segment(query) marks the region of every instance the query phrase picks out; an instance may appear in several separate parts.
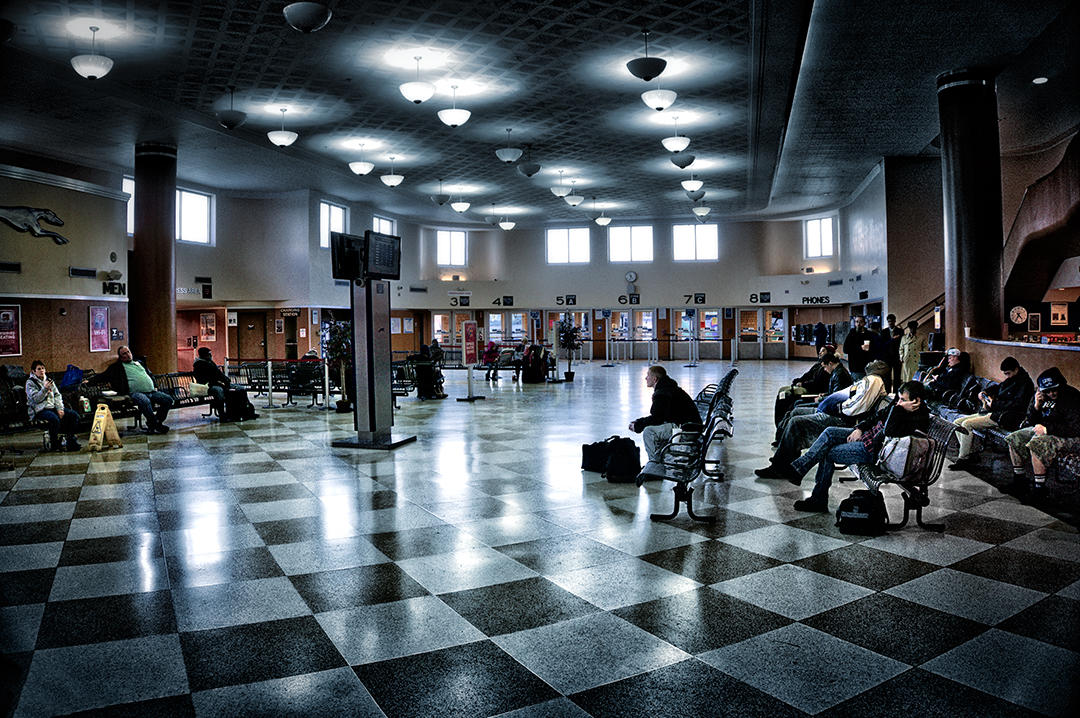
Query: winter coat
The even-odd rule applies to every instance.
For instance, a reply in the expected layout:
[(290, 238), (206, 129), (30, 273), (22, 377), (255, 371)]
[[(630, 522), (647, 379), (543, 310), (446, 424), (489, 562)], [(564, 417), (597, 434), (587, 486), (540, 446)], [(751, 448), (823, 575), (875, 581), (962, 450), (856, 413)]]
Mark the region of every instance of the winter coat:
[(669, 423), (680, 424), (701, 422), (701, 416), (696, 405), (691, 397), (679, 387), (677, 383), (669, 377), (663, 376), (658, 379), (654, 387), (650, 415), (634, 420), (634, 431), (639, 433), (647, 426)]
[(990, 415), (991, 419), (1004, 429), (1014, 430), (1020, 426), (1025, 417), (1028, 406), (1032, 403), (1034, 395), (1034, 385), (1032, 379), (1024, 369), (1020, 368), (1014, 376), (1007, 378), (998, 385), (997, 394), (992, 401)]
[(906, 332), (900, 341), (900, 358), (902, 367), (901, 380), (903, 382), (911, 381), (914, 377), (918, 370), (921, 352), (925, 350), (926, 345), (925, 340), (917, 335), (908, 335)]
[(44, 410), (51, 409), (55, 411), (64, 409), (64, 402), (60, 391), (55, 382), (47, 389), (44, 382), (32, 374), (26, 382), (25, 389), (27, 397), (27, 407), (29, 419), (33, 420), (38, 413)]
[(1045, 397), (1039, 410), (1034, 408), (1034, 398), (1028, 407), (1024, 426), (1034, 426), (1040, 424), (1046, 427), (1048, 435), (1063, 438), (1075, 438), (1080, 437), (1080, 390), (1066, 384), (1059, 389), (1057, 399), (1052, 401)]

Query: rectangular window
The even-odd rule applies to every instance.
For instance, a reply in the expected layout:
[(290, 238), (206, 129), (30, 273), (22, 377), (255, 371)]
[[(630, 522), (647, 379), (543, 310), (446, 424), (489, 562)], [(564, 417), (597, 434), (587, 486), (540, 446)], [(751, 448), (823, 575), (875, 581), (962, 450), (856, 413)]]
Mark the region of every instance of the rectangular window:
[(651, 226), (634, 226), (630, 227), (609, 227), (609, 261), (613, 263), (618, 262), (651, 262), (653, 258), (653, 239)]
[(378, 233), (394, 236), (395, 234), (395, 224), (394, 220), (389, 219), (378, 216), (373, 216), (373, 230)]
[(832, 216), (818, 219), (809, 220), (805, 221), (805, 258), (814, 258), (829, 257), (833, 256), (834, 236), (834, 225)]
[(673, 225), (673, 258), (677, 261), (714, 261), (718, 259), (718, 237), (717, 224), (700, 224), (696, 225)]
[(320, 248), (330, 248), (330, 232), (337, 232), (342, 233), (346, 232), (346, 221), (347, 211), (345, 207), (340, 206), (320, 200)]
[(204, 193), (178, 189), (176, 193), (176, 239), (181, 241), (207, 245), (211, 244), (211, 232), (212, 196)]
[(127, 234), (134, 235), (134, 201), (135, 183), (133, 178), (124, 177), (122, 181), (122, 191), (130, 195), (126, 205), (127, 214)]
[(466, 266), (466, 231), (437, 230), (437, 264), (444, 266)]
[(548, 264), (588, 264), (590, 260), (590, 231), (588, 227), (559, 229), (548, 229), (546, 234), (547, 260)]

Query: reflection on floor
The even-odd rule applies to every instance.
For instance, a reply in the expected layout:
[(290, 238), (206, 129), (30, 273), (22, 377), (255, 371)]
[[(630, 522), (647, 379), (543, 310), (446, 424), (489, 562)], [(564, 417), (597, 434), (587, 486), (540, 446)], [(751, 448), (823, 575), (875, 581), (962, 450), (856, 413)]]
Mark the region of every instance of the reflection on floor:
[[(193, 408), (172, 418), (168, 436), (129, 436), (123, 449), (95, 455), (25, 454), (0, 482), (0, 636), (6, 696), (18, 716), (55, 715), (122, 704), (130, 715), (663, 716), (1076, 715), (1080, 652), (1080, 540), (1075, 530), (965, 474), (946, 472), (933, 491), (930, 518), (947, 524), (944, 534), (913, 528), (871, 540), (838, 534), (829, 515), (800, 515), (790, 505), (809, 490), (752, 476), (769, 452), (773, 393), (803, 368), (796, 362), (743, 363), (734, 387), (736, 434), (725, 446), (728, 479), (700, 485), (695, 504), (718, 515), (717, 524), (651, 523), (648, 512), (671, 507), (668, 487), (615, 485), (579, 470), (581, 443), (620, 433), (649, 406), (642, 362), (610, 368), (582, 364), (574, 383), (540, 386), (481, 384), (486, 403), (402, 401), (396, 428), (420, 440), (393, 453), (330, 449), (330, 440), (350, 434), (351, 417), (305, 408), (263, 410), (259, 420), (238, 426), (206, 423)], [(717, 361), (688, 370), (670, 362), (674, 377), (692, 393), (728, 369)], [(466, 393), (459, 371), (447, 384), (451, 398)], [(833, 506), (852, 488), (847, 483), (833, 489)]]

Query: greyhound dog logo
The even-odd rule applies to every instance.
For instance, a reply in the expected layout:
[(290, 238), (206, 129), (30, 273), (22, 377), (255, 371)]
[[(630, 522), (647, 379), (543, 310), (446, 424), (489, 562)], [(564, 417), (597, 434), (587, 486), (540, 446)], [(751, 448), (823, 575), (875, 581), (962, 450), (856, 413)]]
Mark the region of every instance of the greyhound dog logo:
[(57, 246), (70, 242), (67, 238), (58, 233), (41, 227), (40, 222), (62, 227), (64, 223), (52, 210), (45, 208), (34, 208), (23, 206), (5, 207), (0, 205), (0, 220), (20, 232), (27, 232), (36, 237), (51, 237)]

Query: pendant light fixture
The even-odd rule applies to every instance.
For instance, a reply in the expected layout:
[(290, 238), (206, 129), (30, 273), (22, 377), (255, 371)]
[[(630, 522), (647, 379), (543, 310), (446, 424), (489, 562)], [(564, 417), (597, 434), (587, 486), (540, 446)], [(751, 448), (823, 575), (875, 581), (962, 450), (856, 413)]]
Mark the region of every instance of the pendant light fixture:
[(576, 180), (571, 179), (571, 193), (563, 198), (570, 206), (575, 207), (579, 205), (583, 202), (584, 198), (583, 196), (577, 194), (575, 186)]
[(673, 153), (678, 153), (687, 148), (690, 143), (690, 138), (685, 136), (679, 135), (677, 126), (678, 116), (673, 117), (675, 132), (673, 136), (666, 137), (661, 140), (663, 147)]
[(523, 153), (521, 149), (510, 146), (510, 140), (511, 128), (506, 128), (507, 138), (507, 147), (499, 149), (495, 152), (498, 158), (503, 162), (507, 164), (511, 164), (520, 158)]
[(665, 110), (672, 105), (677, 98), (677, 94), (674, 91), (661, 89), (659, 81), (658, 80), (656, 89), (646, 91), (641, 94), (641, 98), (646, 105), (657, 111), (661, 111)]
[(442, 206), (450, 200), (450, 195), (443, 192), (443, 182), (440, 178), (439, 183), (439, 193), (430, 197), (432, 201), (439, 206)]
[(505, 231), (512, 230), (516, 225), (516, 221), (508, 220), (504, 215), (499, 222), (499, 227)]
[(527, 145), (523, 161), (518, 162), (517, 171), (524, 176), (530, 178), (537, 174), (542, 168), (540, 164), (531, 159), (531, 146)]
[(292, 145), (298, 137), (297, 132), (289, 131), (284, 129), (284, 118), (288, 108), (280, 108), (282, 116), (281, 129), (269, 131), (267, 134), (269, 140), (275, 145), (282, 147), (286, 147)]
[[(603, 209), (598, 217), (597, 215), (594, 219), (595, 223), (600, 226), (607, 226), (612, 220), (612, 218), (605, 216)], [(593, 212), (595, 215), (595, 208), (596, 198), (594, 197), (592, 198), (593, 208)]]
[(230, 86), (228, 89), (230, 98), (229, 109), (221, 111), (218, 115), (219, 124), (226, 129), (231, 130), (235, 129), (242, 125), (247, 119), (246, 113), (234, 109), (233, 103), (234, 101), (234, 87)]
[(484, 221), (489, 224), (494, 225), (499, 222), (499, 217), (495, 213), (495, 206), (493, 202), (491, 205), (491, 212), (488, 216), (484, 217)]
[(283, 14), (288, 24), (297, 31), (307, 34), (315, 32), (323, 28), (330, 20), (332, 16), (332, 11), (322, 3), (312, 2), (295, 2), (287, 5), (283, 8)]
[(660, 75), (666, 67), (666, 60), (654, 57), (650, 58), (648, 55), (648, 43), (649, 31), (644, 28), (642, 32), (645, 40), (645, 56), (634, 59), (626, 63), (627, 68), (631, 74), (647, 82)]
[(109, 73), (114, 64), (113, 60), (103, 55), (96, 53), (96, 33), (101, 29), (97, 26), (89, 26), (92, 36), (91, 53), (74, 56), (70, 61), (73, 68), (78, 74), (84, 78), (92, 80), (100, 79)]
[(390, 156), (389, 158), (391, 162), (391, 172), (388, 174), (380, 176), (380, 180), (388, 187), (395, 187), (401, 184), (404, 180), (404, 176), (396, 173), (395, 174), (394, 165), (395, 156)]
[(399, 86), (399, 90), (404, 97), (415, 104), (420, 104), (432, 97), (435, 91), (435, 87), (431, 83), (420, 80), (420, 62), (423, 56), (413, 56), (416, 63), (416, 80), (404, 83)]
[(570, 193), (570, 188), (565, 187), (563, 180), (564, 171), (559, 169), (559, 180), (557, 185), (550, 188), (550, 191), (557, 197), (563, 198)]
[(706, 221), (706, 218), (712, 209), (706, 206), (700, 205), (692, 207), (692, 211), (699, 221), (702, 222)]
[(703, 181), (694, 179), (693, 176), (693, 172), (691, 172), (691, 178), (688, 180), (683, 180), (681, 183), (682, 187), (688, 192), (695, 192), (701, 189), (703, 185)]
[(466, 123), (471, 116), (471, 112), (468, 110), (456, 108), (456, 95), (457, 85), (452, 85), (453, 99), (452, 108), (440, 110), (437, 114), (440, 120), (451, 128), (455, 128)]
[(459, 198), (456, 202), (451, 202), (450, 206), (456, 213), (462, 214), (469, 209), (471, 203), (464, 201), (460, 193), (460, 186), (459, 188)]
[(670, 157), (670, 160), (673, 164), (681, 169), (685, 169), (691, 165), (696, 158), (693, 154), (684, 154), (680, 153)]
[(363, 151), (364, 145), (362, 142), (359, 146), (360, 152), (360, 160), (351, 162), (348, 164), (351, 171), (358, 175), (368, 175), (374, 168), (374, 164), (371, 162), (363, 160)]

